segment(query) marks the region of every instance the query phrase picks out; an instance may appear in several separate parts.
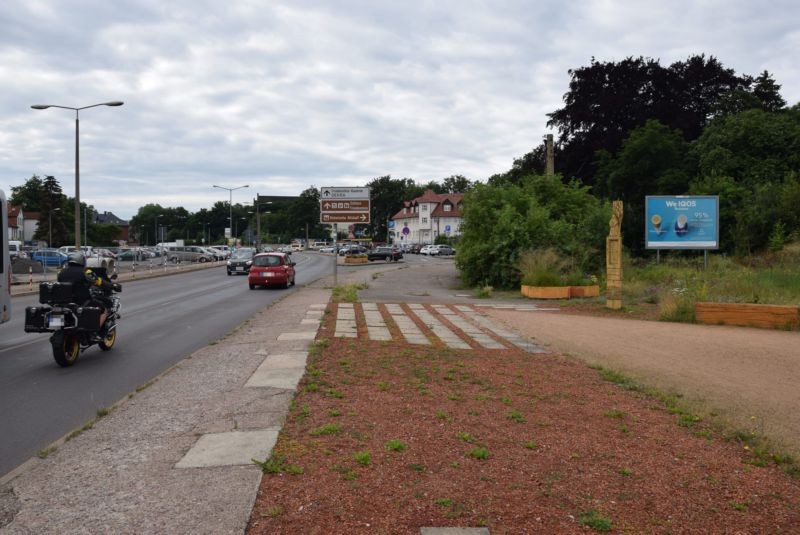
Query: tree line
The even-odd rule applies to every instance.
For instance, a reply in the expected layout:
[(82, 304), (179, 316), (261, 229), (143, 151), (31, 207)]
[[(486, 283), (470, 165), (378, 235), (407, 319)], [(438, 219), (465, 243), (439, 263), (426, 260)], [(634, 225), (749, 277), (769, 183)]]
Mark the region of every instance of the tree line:
[(720, 251), (741, 256), (777, 249), (800, 233), (800, 104), (789, 107), (779, 93), (781, 87), (766, 70), (757, 76), (738, 75), (715, 58), (699, 54), (665, 67), (656, 59), (630, 57), (618, 62), (601, 62), (592, 58), (590, 65), (569, 71), (569, 88), (563, 98), (564, 106), (548, 114), (548, 126), (555, 128), (560, 136), (555, 148), (556, 179), (544, 177), (545, 149), (542, 145), (514, 161), (510, 170), (493, 176), (466, 196), (462, 243), (458, 264), (467, 283), (511, 287), (519, 282), (518, 260), (523, 251), (551, 246), (569, 258), (579, 269), (600, 270), (607, 226), (599, 224), (611, 200), (624, 200), (623, 238), (626, 249), (634, 255), (644, 255), (644, 202), (647, 195), (720, 195)]

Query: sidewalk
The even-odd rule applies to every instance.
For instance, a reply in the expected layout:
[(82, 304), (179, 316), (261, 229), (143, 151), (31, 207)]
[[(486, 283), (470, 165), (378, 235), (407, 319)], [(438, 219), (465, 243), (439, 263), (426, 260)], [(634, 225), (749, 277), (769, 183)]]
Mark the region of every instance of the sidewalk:
[(200, 350), (119, 402), (109, 414), (96, 421), (93, 427), (69, 441), (62, 441), (45, 459), (32, 459), (0, 481), (0, 532), (12, 534), (53, 533), (242, 533), (247, 525), (262, 472), (250, 459), (265, 459), (281, 427), (295, 387), (303, 373), (307, 351), (315, 335), (330, 293), (319, 282), (292, 294), (252, 318), (227, 337)]

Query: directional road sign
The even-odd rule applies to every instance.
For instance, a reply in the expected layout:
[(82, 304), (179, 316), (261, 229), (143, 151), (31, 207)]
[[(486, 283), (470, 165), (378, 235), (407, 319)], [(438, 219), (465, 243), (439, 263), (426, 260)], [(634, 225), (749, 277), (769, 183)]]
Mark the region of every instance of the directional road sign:
[(321, 213), (320, 222), (324, 224), (343, 223), (369, 223), (370, 221), (369, 213), (367, 212), (357, 213), (338, 212), (334, 213)]
[(320, 191), (320, 222), (324, 224), (343, 223), (370, 223), (370, 187), (355, 188), (345, 187), (323, 187)]
[(361, 199), (368, 200), (370, 197), (370, 187), (322, 187), (320, 193), (320, 199), (322, 200), (331, 199)]
[(369, 212), (370, 208), (370, 200), (320, 200), (320, 207), (322, 212)]

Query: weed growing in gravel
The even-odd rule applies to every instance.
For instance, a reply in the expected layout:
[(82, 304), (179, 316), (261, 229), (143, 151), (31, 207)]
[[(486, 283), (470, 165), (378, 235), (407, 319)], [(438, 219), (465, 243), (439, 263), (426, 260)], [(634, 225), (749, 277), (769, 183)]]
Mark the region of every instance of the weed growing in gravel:
[(46, 459), (49, 455), (57, 451), (57, 446), (52, 446), (41, 450), (36, 454), (38, 458), (42, 459)]
[(327, 414), (332, 417), (337, 417), (342, 415), (341, 411), (337, 409), (329, 409)]
[(526, 421), (522, 414), (519, 411), (513, 410), (507, 414), (507, 419), (508, 419), (517, 423), (525, 423)]
[(261, 517), (266, 517), (275, 518), (279, 516), (283, 513), (283, 508), (280, 506), (271, 506), (262, 511), (260, 514)]
[(451, 499), (445, 498), (439, 498), (435, 500), (434, 501), (435, 504), (444, 507), (448, 507), (452, 506), (453, 502)]
[(264, 474), (269, 474), (286, 473), (294, 475), (298, 475), (304, 472), (304, 468), (294, 465), (287, 464), (285, 457), (274, 452), (269, 458), (262, 462), (255, 459), (250, 459), (255, 465), (259, 466)]
[(384, 381), (380, 381), (377, 386), (379, 391), (388, 391), (389, 389), (389, 384), (386, 382)]
[(474, 448), (467, 454), (471, 457), (480, 460), (485, 460), (489, 458), (489, 452), (487, 448), (480, 447), (478, 448)]
[(595, 510), (588, 510), (590, 511), (583, 512), (578, 515), (578, 520), (579, 524), (589, 527), (599, 532), (607, 532), (611, 530), (612, 526), (612, 521), (609, 519), (604, 517)]
[(622, 468), (619, 470), (619, 474), (625, 477), (629, 477), (632, 476), (633, 473), (631, 469), (627, 468)]
[(424, 472), (426, 471), (426, 467), (424, 465), (420, 464), (411, 464), (409, 465), (408, 466), (410, 470), (417, 472)]
[(614, 409), (615, 410), (604, 411), (603, 416), (611, 418), (616, 418), (621, 419), (625, 417), (627, 415), (622, 411), (618, 410)]
[(474, 444), (476, 441), (472, 435), (468, 433), (464, 432), (459, 432), (456, 436), (456, 438), (462, 441), (472, 444)]
[(437, 419), (449, 422), (451, 421), (451, 419), (446, 412), (442, 411), (437, 411), (436, 416)]
[(363, 466), (369, 466), (371, 462), (371, 456), (370, 452), (366, 451), (360, 451), (362, 452), (357, 452), (353, 454), (353, 459), (358, 463)]
[(310, 435), (314, 436), (337, 435), (341, 433), (341, 425), (333, 423), (329, 423), (314, 429), (310, 431)]
[(534, 441), (527, 441), (524, 446), (525, 448), (530, 450), (534, 450), (538, 449), (538, 444)]
[(385, 443), (385, 447), (388, 451), (403, 452), (406, 448), (406, 444), (402, 441), (398, 439), (391, 439)]

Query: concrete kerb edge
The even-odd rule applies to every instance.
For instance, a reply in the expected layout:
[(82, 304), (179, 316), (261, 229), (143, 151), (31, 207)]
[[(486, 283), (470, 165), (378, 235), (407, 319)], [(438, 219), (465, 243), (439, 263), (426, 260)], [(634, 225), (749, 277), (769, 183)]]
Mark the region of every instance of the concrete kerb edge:
[[(149, 388), (174, 371), (187, 360), (193, 358), (196, 353), (205, 350), (207, 345), (189, 354), (148, 381), (139, 386), (106, 408), (108, 412), (102, 416), (96, 416), (83, 424), (71, 430), (46, 446), (41, 451), (52, 450), (53, 454), (60, 447), (73, 438), (77, 438), (76, 432), (79, 434), (90, 429), (83, 429), (90, 423), (95, 424), (121, 407), (139, 393)], [(0, 478), (0, 487), (4, 486), (23, 474), (39, 465), (45, 459), (35, 456), (30, 458), (8, 473)], [(291, 294), (282, 296), (259, 310), (252, 316), (243, 321), (215, 341), (223, 340), (246, 324), (259, 314), (288, 298)]]

